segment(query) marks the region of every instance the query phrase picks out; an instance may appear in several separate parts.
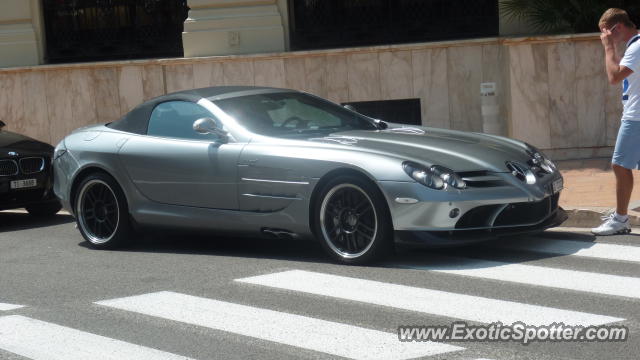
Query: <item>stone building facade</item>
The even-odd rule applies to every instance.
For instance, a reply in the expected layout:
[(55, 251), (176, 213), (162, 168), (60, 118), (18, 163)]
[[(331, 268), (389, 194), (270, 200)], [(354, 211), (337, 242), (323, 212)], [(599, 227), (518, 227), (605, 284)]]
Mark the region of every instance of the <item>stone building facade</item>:
[[(44, 64), (45, 56), (41, 0), (3, 0), (0, 4), (0, 84), (0, 119), (8, 124), (8, 128), (54, 144), (75, 128), (89, 124), (114, 121), (143, 100), (177, 90), (216, 85), (259, 85), (291, 88), (309, 92), (342, 103), (411, 100), (419, 106), (420, 123), (429, 126), (482, 132), (487, 109), (480, 92), (481, 84), (495, 84), (496, 109), (492, 110), (500, 121), (502, 134), (526, 141), (544, 150), (555, 159), (574, 159), (609, 155), (615, 142), (621, 108), (620, 89), (608, 85), (604, 71), (604, 55), (597, 34), (557, 36), (502, 36), (463, 40), (296, 51), (290, 51), (287, 0), (188, 0), (189, 14), (182, 34), (185, 57), (144, 60), (124, 60), (67, 64)], [(516, 34), (524, 30), (516, 26), (509, 29)]]

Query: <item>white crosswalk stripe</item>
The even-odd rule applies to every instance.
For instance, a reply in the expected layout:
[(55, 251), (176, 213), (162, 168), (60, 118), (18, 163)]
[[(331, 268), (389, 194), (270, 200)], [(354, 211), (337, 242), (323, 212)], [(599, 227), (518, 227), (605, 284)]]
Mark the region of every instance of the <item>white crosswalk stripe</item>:
[(538, 266), (477, 259), (450, 257), (441, 256), (437, 264), (416, 265), (418, 266), (400, 265), (398, 267), (421, 270), (427, 270), (442, 273), (467, 276), (477, 278), (487, 279), (562, 289), (640, 299), (640, 278), (604, 274)]
[(539, 238), (528, 238), (520, 240), (505, 242), (496, 245), (497, 247), (506, 249), (521, 250), (539, 253), (565, 255), (569, 255), (581, 257), (596, 258), (610, 260), (634, 262), (640, 263), (640, 247), (610, 244), (586, 242), (584, 241), (558, 240)]
[(0, 349), (34, 360), (134, 360), (189, 360), (189, 358), (109, 338), (50, 323), (16, 315), (0, 317)]
[(620, 318), (507, 301), (394, 284), (298, 270), (282, 272), (240, 279), (235, 281), (265, 286), (373, 304), (478, 322), (489, 323), (500, 321), (504, 324), (511, 324), (518, 321), (531, 325), (546, 325), (556, 322), (563, 322), (568, 325), (598, 325), (625, 320)]
[(97, 302), (96, 304), (133, 312), (228, 332), (353, 359), (408, 359), (457, 351), (464, 348), (441, 343), (423, 342), (399, 342), (397, 333), (390, 333), (297, 315), (171, 292), (160, 292)]
[[(365, 328), (344, 323), (167, 291), (95, 302), (98, 305), (253, 338), (291, 347), (293, 354), (296, 348), (353, 359), (410, 359), (465, 350), (456, 343), (398, 341), (398, 333)], [(605, 315), (500, 299), (499, 290), (491, 298), (351, 277), (301, 270), (291, 270), (237, 279), (236, 284), (256, 285), (256, 289), (274, 288), (292, 292), (292, 296), (303, 294), (319, 296), (318, 301), (328, 298), (351, 301), (398, 310), (482, 323), (500, 322), (504, 324), (522, 322), (528, 325), (547, 325), (560, 322), (569, 325), (594, 326), (624, 321), (615, 308), (608, 308)], [(0, 316), (0, 350), (33, 360), (136, 359), (162, 360), (189, 359), (182, 356), (22, 316)], [(432, 273), (470, 277), (477, 279), (638, 299), (640, 295), (640, 278), (490, 260), (432, 255), (418, 265), (400, 263), (393, 267), (411, 270), (424, 270)], [(510, 250), (640, 263), (640, 247), (564, 240), (525, 238), (489, 246)], [(18, 309), (23, 305), (0, 303), (0, 312)]]
[(17, 309), (25, 307), (22, 305), (9, 304), (5, 303), (0, 303), (0, 311), (8, 311)]

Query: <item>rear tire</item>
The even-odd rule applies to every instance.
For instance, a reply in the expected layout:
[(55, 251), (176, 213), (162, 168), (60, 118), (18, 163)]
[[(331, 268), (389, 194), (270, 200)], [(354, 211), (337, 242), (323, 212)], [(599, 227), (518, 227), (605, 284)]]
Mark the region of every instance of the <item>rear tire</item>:
[(357, 176), (349, 175), (343, 175), (330, 180), (320, 191), (319, 197), (314, 209), (314, 225), (315, 235), (325, 250), (333, 260), (345, 264), (363, 264), (377, 260), (394, 253), (393, 228), (387, 204), (380, 190), (370, 181)]
[(97, 249), (111, 249), (120, 246), (128, 240), (132, 232), (126, 199), (120, 187), (112, 177), (104, 173), (93, 173), (84, 178), (80, 183), (75, 197), (74, 210), (78, 228), (90, 247)]
[(51, 217), (55, 215), (60, 211), (62, 207), (59, 202), (47, 202), (49, 203), (37, 204), (31, 205), (26, 207), (27, 212), (32, 216), (37, 217)]

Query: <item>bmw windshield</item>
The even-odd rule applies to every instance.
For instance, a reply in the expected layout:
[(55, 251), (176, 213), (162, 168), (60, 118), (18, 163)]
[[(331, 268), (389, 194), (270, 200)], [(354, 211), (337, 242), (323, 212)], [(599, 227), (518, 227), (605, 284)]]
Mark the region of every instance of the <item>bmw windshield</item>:
[(335, 104), (306, 94), (290, 92), (249, 95), (213, 101), (215, 104), (232, 117), (242, 126), (254, 133), (267, 136), (282, 137), (293, 137), (351, 130), (374, 130), (378, 128), (371, 119)]

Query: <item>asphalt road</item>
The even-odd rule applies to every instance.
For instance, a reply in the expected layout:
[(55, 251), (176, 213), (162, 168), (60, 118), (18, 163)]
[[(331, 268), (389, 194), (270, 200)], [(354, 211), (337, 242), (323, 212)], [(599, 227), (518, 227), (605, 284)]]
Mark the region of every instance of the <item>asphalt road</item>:
[[(416, 356), (433, 359), (637, 359), (640, 352), (640, 237), (633, 235), (596, 238), (581, 232), (553, 232), (463, 248), (443, 250), (404, 248), (384, 263), (367, 267), (343, 266), (330, 263), (317, 245), (284, 240), (228, 239), (148, 235), (119, 251), (95, 251), (86, 247), (70, 216), (60, 215), (48, 220), (35, 219), (26, 214), (0, 212), (0, 359), (99, 359), (96, 354), (111, 355), (116, 359), (300, 359), (365, 358), (373, 355), (390, 359)], [(397, 328), (402, 325), (447, 325), (460, 320), (479, 325), (495, 318), (545, 324), (556, 320), (588, 324), (626, 325), (631, 333), (626, 342), (541, 342), (524, 345), (514, 342), (481, 342), (407, 343), (398, 341)]]

